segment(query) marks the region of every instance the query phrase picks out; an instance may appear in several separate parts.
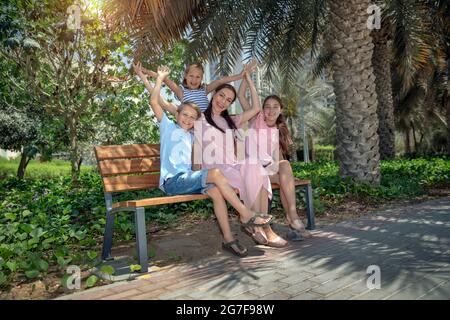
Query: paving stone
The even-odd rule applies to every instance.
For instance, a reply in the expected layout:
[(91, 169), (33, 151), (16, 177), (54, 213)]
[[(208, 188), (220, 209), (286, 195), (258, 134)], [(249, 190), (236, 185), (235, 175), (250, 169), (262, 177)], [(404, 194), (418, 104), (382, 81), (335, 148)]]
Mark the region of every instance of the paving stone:
[(307, 292), (291, 297), (290, 300), (319, 300), (323, 298), (322, 296), (316, 293), (312, 292)]
[(344, 290), (342, 290), (332, 294), (325, 297), (326, 300), (348, 300), (352, 298), (353, 296), (352, 294)]
[(142, 292), (136, 289), (130, 289), (132, 290), (128, 290), (121, 293), (118, 293), (101, 298), (101, 300), (118, 300), (127, 298), (142, 294)]
[(436, 288), (435, 288), (430, 292), (429, 292), (424, 296), (420, 297), (420, 300), (449, 300), (450, 298), (450, 281), (449, 281), (444, 284)]
[(312, 273), (306, 272), (300, 272), (295, 274), (279, 280), (281, 282), (286, 283), (290, 285), (293, 285), (308, 279), (313, 277), (316, 276)]
[(289, 295), (282, 292), (275, 292), (258, 298), (258, 300), (287, 300), (289, 299)]
[(311, 289), (319, 286), (319, 284), (318, 283), (307, 280), (304, 281), (299, 283), (295, 285), (290, 286), (284, 289), (281, 289), (280, 291), (289, 295), (292, 296), (298, 295), (300, 293)]

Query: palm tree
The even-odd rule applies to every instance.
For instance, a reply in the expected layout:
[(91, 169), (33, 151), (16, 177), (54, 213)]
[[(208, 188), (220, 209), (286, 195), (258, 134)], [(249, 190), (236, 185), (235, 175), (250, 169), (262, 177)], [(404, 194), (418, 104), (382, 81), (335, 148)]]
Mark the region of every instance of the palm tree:
[[(327, 40), (328, 45), (334, 52), (332, 59), (334, 86), (336, 97), (337, 139), (338, 158), (341, 177), (351, 177), (360, 181), (375, 185), (379, 184), (380, 178), (378, 140), (377, 100), (371, 58), (374, 51), (370, 32), (367, 28), (368, 13), (366, 11), (371, 4), (370, 0), (335, 1), (313, 0), (301, 1), (287, 0), (279, 1), (259, 0), (183, 1), (183, 6), (172, 9), (167, 6), (161, 10), (162, 1), (133, 1), (133, 10), (126, 11), (128, 17), (135, 18), (139, 8), (136, 4), (145, 5), (146, 9), (157, 8), (160, 12), (167, 10), (174, 23), (164, 23), (165, 30), (172, 29), (180, 35), (190, 23), (193, 53), (199, 57), (218, 57), (225, 73), (240, 55), (242, 49), (266, 63), (270, 74), (278, 67), (289, 80), (301, 65), (300, 60), (306, 51), (323, 31), (325, 16), (328, 12), (329, 30)], [(149, 27), (147, 30), (168, 44), (167, 32), (157, 27)], [(187, 8), (194, 13), (189, 23), (188, 19)], [(157, 16), (158, 11), (154, 10), (153, 17)], [(113, 1), (119, 6), (120, 1)], [(151, 21), (157, 24), (157, 19)]]

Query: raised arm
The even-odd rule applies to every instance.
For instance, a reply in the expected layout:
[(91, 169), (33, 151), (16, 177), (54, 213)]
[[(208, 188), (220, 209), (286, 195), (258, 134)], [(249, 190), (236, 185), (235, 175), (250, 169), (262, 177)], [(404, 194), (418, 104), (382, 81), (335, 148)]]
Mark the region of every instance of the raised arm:
[[(180, 101), (182, 101), (183, 97), (183, 92), (180, 86), (179, 86), (173, 81), (167, 77), (164, 79), (164, 83), (173, 91)], [(157, 77), (157, 73), (153, 71), (143, 68), (142, 69), (144, 74), (146, 74), (156, 79)]]
[[(145, 87), (150, 94), (152, 93), (154, 89), (152, 85), (148, 80), (146, 75), (150, 75), (150, 76), (155, 78), (156, 79), (158, 75), (156, 72), (150, 71), (141, 66), (140, 62), (136, 63), (138, 64), (133, 64), (133, 67), (135, 71), (140, 78), (143, 82)], [(159, 103), (163, 109), (167, 111), (176, 116), (177, 116), (178, 112), (177, 106), (167, 101), (160, 95), (159, 96)]]
[(243, 110), (244, 111), (249, 110), (251, 107), (250, 103), (246, 97), (246, 91), (248, 87), (247, 81), (243, 80), (240, 85), (238, 92), (238, 99)]
[[(250, 103), (246, 97), (246, 91), (248, 87), (248, 84), (243, 77), (243, 80), (240, 85), (238, 92), (238, 98), (240, 103), (243, 110), (244, 111), (249, 110), (251, 107)], [(250, 75), (256, 70), (257, 66), (257, 61), (254, 57), (250, 62), (245, 65), (243, 69), (245, 73), (247, 73)]]
[(145, 85), (147, 89), (151, 92), (150, 105), (159, 123), (162, 119), (163, 115), (163, 110), (159, 101), (159, 97), (162, 83), (165, 76), (167, 76), (169, 72), (167, 68), (158, 69), (158, 75), (155, 86), (153, 90), (148, 82), (147, 77), (143, 72), (141, 64), (139, 61), (137, 64), (133, 64), (133, 67), (138, 76), (143, 80)]
[(222, 79), (215, 80), (206, 86), (206, 90), (207, 94), (213, 91), (218, 87), (223, 84), (238, 80), (239, 80), (243, 78), (244, 68), (241, 73), (237, 75), (229, 76), (221, 78)]
[(258, 114), (261, 110), (259, 98), (256, 88), (253, 82), (250, 77), (250, 73), (248, 72), (244, 72), (244, 78), (247, 83), (249, 86), (251, 94), (251, 101), (252, 103), (249, 109), (245, 110), (242, 114), (241, 122), (244, 123), (251, 119)]

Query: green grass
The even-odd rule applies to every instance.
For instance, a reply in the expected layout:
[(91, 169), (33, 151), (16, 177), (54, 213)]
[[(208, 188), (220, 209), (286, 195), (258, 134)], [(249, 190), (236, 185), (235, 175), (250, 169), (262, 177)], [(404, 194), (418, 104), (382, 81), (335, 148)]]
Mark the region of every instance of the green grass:
[[(54, 160), (47, 162), (41, 162), (37, 160), (31, 160), (26, 169), (25, 174), (25, 178), (34, 179), (55, 177), (67, 175), (70, 175), (71, 169), (70, 163), (66, 161), (58, 160)], [(16, 175), (20, 160), (20, 158), (9, 160), (4, 158), (0, 158), (0, 176), (7, 176)], [(92, 166), (87, 166), (81, 165), (81, 172), (89, 172), (92, 170)]]

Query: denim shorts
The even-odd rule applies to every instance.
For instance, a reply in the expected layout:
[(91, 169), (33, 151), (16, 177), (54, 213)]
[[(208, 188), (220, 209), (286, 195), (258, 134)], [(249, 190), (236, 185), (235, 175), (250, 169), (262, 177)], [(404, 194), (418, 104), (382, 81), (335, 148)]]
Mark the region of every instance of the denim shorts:
[(207, 194), (205, 192), (216, 185), (207, 182), (208, 169), (203, 169), (198, 171), (181, 172), (170, 178), (166, 179), (161, 188), (166, 194), (171, 195), (194, 194)]

